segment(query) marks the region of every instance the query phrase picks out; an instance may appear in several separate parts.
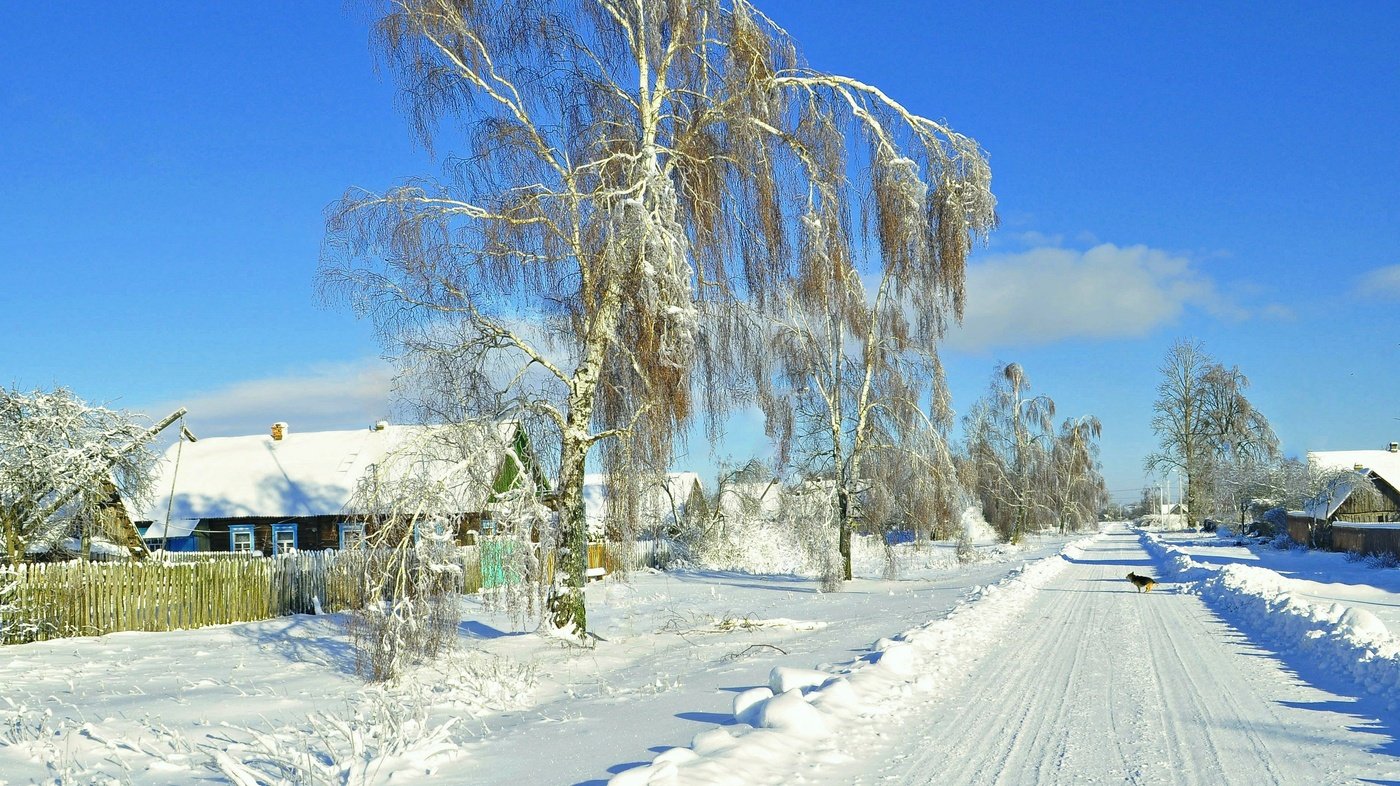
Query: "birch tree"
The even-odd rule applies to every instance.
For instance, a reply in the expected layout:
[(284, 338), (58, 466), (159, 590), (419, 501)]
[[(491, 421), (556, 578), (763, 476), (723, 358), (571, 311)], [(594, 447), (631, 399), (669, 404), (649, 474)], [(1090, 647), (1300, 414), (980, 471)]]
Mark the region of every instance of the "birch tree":
[(975, 490), (983, 506), (984, 516), (1008, 542), (1018, 542), (1036, 517), (1047, 512), (1044, 477), (1051, 470), (1049, 466), (1055, 409), (1054, 401), (1046, 395), (1030, 395), (1030, 381), (1020, 364), (1010, 363), (997, 367), (988, 391), (974, 406), (964, 420), (968, 485)]
[(1108, 500), (1106, 485), (1100, 470), (1097, 441), (1103, 431), (1099, 418), (1089, 415), (1074, 419), (1068, 419), (1063, 422), (1052, 447), (1048, 495), (1061, 533), (1070, 529), (1077, 530), (1097, 520), (1097, 516)]
[(1212, 363), (1200, 341), (1179, 339), (1173, 343), (1160, 370), (1163, 376), (1158, 386), (1158, 397), (1154, 403), (1153, 431), (1158, 436), (1160, 449), (1145, 459), (1147, 471), (1166, 472), (1176, 468), (1184, 475), (1186, 487), (1185, 500), (1188, 520), (1199, 508), (1196, 498), (1208, 453), (1206, 432), (1204, 379)]
[[(952, 519), (957, 484), (946, 436), (953, 415), (935, 345), (943, 329), (937, 317), (937, 305), (912, 296), (915, 291), (937, 297), (937, 285), (930, 290), (897, 282), (898, 270), (886, 270), (870, 299), (854, 271), (814, 283), (827, 291), (801, 298), (802, 288), (793, 294), (786, 316), (778, 324), (774, 342), (782, 387), (763, 404), (778, 437), (779, 457), (829, 481), (831, 517), (837, 536), (840, 580), (852, 579), (853, 508), (858, 500), (863, 518), (876, 525), (897, 519), (923, 534)], [(935, 314), (925, 325), (914, 324), (910, 314)]]
[[(558, 441), (561, 585), (551, 603), (555, 624), (581, 633), (587, 626), (582, 594), (586, 560), (582, 489), (586, 460), (595, 447), (614, 476), (628, 459), (660, 467), (697, 412), (714, 416), (752, 390), (764, 350), (760, 323), (793, 284), (855, 267), (846, 229), (861, 199), (871, 199), (888, 265), (919, 271), (913, 282), (939, 281), (938, 298), (960, 310), (963, 262), (973, 238), (994, 220), (988, 165), (975, 142), (906, 108), (873, 85), (810, 68), (787, 33), (745, 0), (504, 0), (494, 3), (447, 0), (391, 0), (374, 36), (418, 136), (429, 152), (451, 147), (440, 177), (414, 179), (384, 191), (351, 190), (330, 212), (323, 281), (376, 323), (394, 356), (406, 344), (469, 359), (508, 390), (538, 372), (541, 387), (516, 403), (548, 417)], [(799, 225), (819, 228), (823, 254), (795, 254)]]

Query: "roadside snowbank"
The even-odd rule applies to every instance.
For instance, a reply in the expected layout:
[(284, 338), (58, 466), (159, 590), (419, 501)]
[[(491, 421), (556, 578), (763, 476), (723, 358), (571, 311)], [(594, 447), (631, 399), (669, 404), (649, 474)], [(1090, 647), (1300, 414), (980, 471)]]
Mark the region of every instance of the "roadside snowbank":
[(1372, 612), (1338, 603), (1324, 604), (1312, 603), (1298, 594), (1305, 584), (1265, 568), (1239, 564), (1209, 565), (1193, 559), (1179, 547), (1162, 542), (1154, 533), (1140, 532), (1141, 542), (1148, 552), (1165, 564), (1167, 576), (1186, 585), (1183, 590), (1197, 593), (1228, 620), (1252, 636), (1279, 649), (1306, 653), (1311, 662), (1349, 680), (1386, 702), (1388, 709), (1400, 709), (1400, 639)]
[(1056, 576), (1067, 565), (1066, 559), (1082, 556), (1082, 540), (1066, 546), (1060, 554), (1029, 563), (995, 585), (974, 588), (970, 598), (945, 617), (874, 643), (870, 652), (835, 673), (778, 666), (771, 671), (768, 685), (739, 693), (731, 705), (735, 724), (712, 728), (696, 735), (688, 747), (671, 748), (656, 756), (651, 763), (620, 772), (609, 781), (610, 786), (640, 786), (644, 784), (756, 784), (785, 782), (790, 763), (800, 754), (836, 761), (846, 758), (835, 746), (840, 729), (891, 714), (913, 696), (937, 690), (950, 665), (985, 652), (1018, 620), (1038, 589)]

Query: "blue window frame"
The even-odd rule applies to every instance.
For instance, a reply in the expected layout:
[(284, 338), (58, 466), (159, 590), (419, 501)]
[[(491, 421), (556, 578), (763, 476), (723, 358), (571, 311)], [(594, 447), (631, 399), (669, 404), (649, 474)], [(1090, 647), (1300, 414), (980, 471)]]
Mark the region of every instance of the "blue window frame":
[(362, 547), (365, 542), (365, 525), (361, 522), (343, 522), (338, 525), (339, 535), (339, 549), (344, 550)]
[(415, 546), (421, 542), (422, 534), (425, 532), (431, 533), (435, 536), (440, 537), (446, 536), (449, 532), (448, 523), (440, 519), (424, 522), (417, 522), (414, 526), (412, 533)]
[(234, 525), (229, 527), (230, 551), (237, 553), (252, 553), (254, 549), (254, 529), (252, 525)]
[(293, 523), (282, 523), (272, 525), (272, 554), (279, 554), (286, 553), (297, 548), (297, 526)]

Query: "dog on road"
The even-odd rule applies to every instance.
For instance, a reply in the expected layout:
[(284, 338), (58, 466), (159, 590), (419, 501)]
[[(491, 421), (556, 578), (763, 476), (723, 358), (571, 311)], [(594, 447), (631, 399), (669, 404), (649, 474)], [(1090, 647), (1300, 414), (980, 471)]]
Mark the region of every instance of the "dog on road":
[(1148, 576), (1138, 575), (1131, 571), (1126, 577), (1137, 589), (1139, 593), (1145, 591), (1149, 592), (1155, 587), (1156, 583), (1154, 579)]

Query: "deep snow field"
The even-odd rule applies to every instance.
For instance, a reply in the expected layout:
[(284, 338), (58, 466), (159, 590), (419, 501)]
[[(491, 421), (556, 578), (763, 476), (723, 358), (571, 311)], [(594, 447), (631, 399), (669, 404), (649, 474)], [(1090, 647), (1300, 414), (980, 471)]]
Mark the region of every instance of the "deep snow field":
[(978, 587), (997, 582), (1026, 562), (1057, 553), (1064, 538), (1033, 538), (1023, 550), (982, 543), (979, 563), (959, 567), (950, 543), (899, 547), (900, 579), (885, 581), (878, 546), (857, 551), (857, 578), (840, 593), (820, 594), (817, 581), (803, 577), (695, 570), (633, 572), (625, 581), (610, 578), (588, 586), (589, 621), (601, 640), (587, 650), (527, 631), (506, 615), (487, 612), (476, 597), (466, 600), (459, 647), (447, 660), (388, 687), (367, 686), (357, 676), (340, 615), (303, 616), (169, 633), (129, 632), (0, 648), (0, 784), (305, 783), (603, 783), (616, 774), (731, 718), (734, 691), (767, 682), (774, 666), (808, 667), (852, 661), (879, 639), (944, 615)]
[[(856, 578), (839, 593), (821, 593), (815, 580), (796, 576), (688, 569), (609, 578), (588, 586), (589, 620), (600, 640), (586, 649), (525, 630), (519, 622), (466, 599), (458, 647), (449, 657), (390, 686), (367, 686), (358, 678), (339, 615), (298, 617), (169, 633), (126, 633), (0, 648), (0, 783), (101, 784), (614, 784), (1018, 784), (1022, 783), (1259, 784), (1400, 783), (1400, 637), (1396, 637), (1397, 571), (1368, 568), (1333, 554), (1283, 551), (1195, 533), (1154, 533), (1107, 524), (1094, 538), (1036, 538), (1019, 550), (983, 543), (980, 562), (959, 566), (950, 544), (898, 547), (899, 579), (885, 580), (881, 549), (868, 543), (857, 551)], [(1139, 595), (1121, 578), (1129, 568), (1159, 577), (1157, 591)]]

